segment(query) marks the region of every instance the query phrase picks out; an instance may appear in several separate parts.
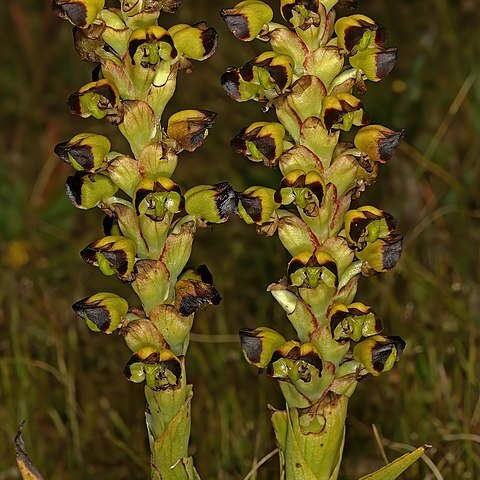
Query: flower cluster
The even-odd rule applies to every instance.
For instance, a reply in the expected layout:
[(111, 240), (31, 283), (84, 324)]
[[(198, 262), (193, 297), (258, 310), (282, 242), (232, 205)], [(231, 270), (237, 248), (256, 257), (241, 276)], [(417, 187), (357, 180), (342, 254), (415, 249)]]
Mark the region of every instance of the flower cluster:
[(75, 173), (66, 180), (66, 192), (73, 205), (80, 209), (100, 208), (105, 214), (103, 237), (92, 242), (80, 254), (86, 263), (97, 267), (106, 275), (115, 275), (123, 282), (130, 283), (142, 306), (130, 306), (124, 298), (109, 292), (96, 293), (76, 302), (72, 307), (93, 332), (120, 333), (133, 353), (124, 370), (125, 375), (131, 382), (146, 382), (147, 423), (152, 453), (152, 478), (194, 478), (195, 471), (188, 450), (191, 386), (186, 385), (184, 356), (188, 345), (195, 312), (207, 304), (216, 304), (221, 300), (207, 267), (191, 268), (187, 267), (197, 226), (207, 221), (221, 221), (220, 217), (203, 219), (195, 214), (195, 200), (200, 195), (210, 195), (213, 200), (216, 193), (203, 186), (185, 192), (171, 179), (182, 151), (194, 151), (202, 144), (214, 122), (215, 113), (203, 110), (181, 110), (162, 123), (162, 112), (175, 91), (177, 75), (181, 69), (190, 68), (192, 60), (203, 61), (215, 52), (217, 41), (216, 31), (202, 22), (194, 25), (180, 24), (167, 29), (156, 24), (161, 12), (174, 13), (181, 0), (121, 0), (119, 8), (105, 8), (105, 0), (53, 0), (55, 14), (72, 22), (75, 47), (82, 60), (93, 64), (93, 79), (69, 97), (68, 106), (73, 115), (106, 119), (119, 128), (131, 147), (131, 154), (117, 153), (106, 136), (93, 133), (83, 133), (57, 145), (54, 151), (60, 159), (73, 167)]
[(351, 204), (377, 177), (379, 166), (392, 158), (403, 133), (372, 123), (358, 95), (365, 93), (367, 81), (379, 82), (389, 74), (396, 62), (396, 49), (386, 48), (386, 31), (366, 15), (356, 14), (337, 18), (337, 9), (354, 6), (352, 1), (323, 0), (280, 0), (280, 12), (286, 24), (273, 23), (273, 10), (261, 0), (245, 0), (221, 13), (230, 31), (241, 41), (250, 41), (256, 38), (269, 43), (270, 48), (243, 66), (229, 68), (220, 80), (227, 94), (238, 102), (253, 100), (266, 103), (264, 110), (275, 109), (277, 122), (256, 122), (242, 130), (231, 142), (235, 152), (269, 167), (279, 167), (283, 177), (277, 189), (254, 186), (239, 194), (238, 214), (248, 223), (256, 225), (259, 232), (269, 235), (276, 233), (291, 256), (286, 276), (268, 288), (286, 313), (298, 336), (298, 341), (287, 340), (279, 333), (267, 327), (240, 330), (240, 340), (246, 360), (271, 377), (278, 379), (288, 407), (286, 412), (274, 411), (273, 420), (287, 478), (337, 478), (343, 442), (346, 406), (359, 380), (369, 374), (376, 376), (391, 369), (402, 353), (406, 343), (399, 337), (383, 335), (383, 323), (371, 307), (355, 300), (359, 278), (391, 270), (398, 262), (402, 248), (402, 236), (396, 232), (396, 222), (391, 215), (373, 206), (351, 209)]

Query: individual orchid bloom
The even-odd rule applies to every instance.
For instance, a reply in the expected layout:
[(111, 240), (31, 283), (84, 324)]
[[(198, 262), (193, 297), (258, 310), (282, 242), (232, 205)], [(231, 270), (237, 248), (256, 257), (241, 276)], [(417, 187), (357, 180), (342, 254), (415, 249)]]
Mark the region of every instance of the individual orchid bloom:
[(223, 182), (215, 185), (200, 185), (189, 190), (184, 194), (185, 202), (185, 209), (188, 214), (198, 217), (201, 220), (208, 223), (222, 223), (228, 220), (231, 214), (235, 212), (237, 208), (237, 194), (228, 183)]
[(394, 67), (397, 59), (397, 49), (395, 48), (383, 49), (385, 48), (374, 47), (376, 48), (368, 48), (357, 53), (348, 59), (353, 68), (361, 70), (365, 75), (367, 79), (374, 82), (378, 82), (388, 76)]
[(361, 128), (357, 133), (354, 140), (355, 146), (361, 151), (367, 155), (372, 159), (381, 163), (385, 163), (392, 158), (395, 154), (398, 146), (403, 137), (403, 131), (396, 131), (380, 125), (368, 125), (368, 126)]
[(251, 364), (259, 368), (265, 368), (270, 362), (274, 351), (286, 342), (285, 338), (277, 332), (267, 327), (259, 327), (254, 329), (244, 328), (239, 331), (241, 347), (246, 360)]
[(213, 27), (208, 27), (205, 22), (201, 22), (194, 25), (180, 24), (174, 26), (168, 29), (174, 43), (175, 47), (179, 53), (188, 59), (199, 61), (205, 60), (215, 53), (218, 42), (218, 37), (217, 33)]
[(178, 213), (183, 207), (183, 198), (181, 192), (180, 187), (167, 177), (159, 177), (154, 180), (147, 178), (140, 181), (136, 187), (133, 196), (133, 204), (139, 216), (145, 215), (152, 219), (161, 220), (168, 214)]
[(124, 369), (124, 375), (130, 382), (137, 383), (146, 382), (147, 386), (153, 390), (165, 390), (173, 388), (179, 384), (182, 373), (182, 360), (167, 349), (165, 349), (159, 352), (151, 347), (145, 347), (133, 354)]
[(75, 136), (69, 141), (63, 142), (56, 145), (54, 151), (59, 158), (64, 162), (72, 165), (77, 170), (92, 173), (96, 172), (105, 167), (108, 153), (110, 152), (111, 144), (106, 136), (89, 133), (84, 133)]
[(216, 113), (204, 110), (183, 110), (174, 114), (169, 118), (167, 128), (167, 134), (168, 138), (174, 140), (177, 144), (177, 151), (180, 152), (184, 150), (192, 152), (201, 146), (209, 131), (213, 126)]
[(284, 145), (285, 129), (279, 122), (256, 122), (251, 125), (240, 132), (231, 142), (232, 147), (237, 154), (243, 155), (255, 162), (259, 162), (263, 161), (266, 165), (273, 166), (284, 151)]
[(275, 211), (276, 211), (281, 204), (275, 201), (275, 190), (265, 187), (253, 186), (238, 194), (238, 215), (248, 224), (252, 224), (263, 225), (271, 221)]
[(106, 118), (114, 124), (119, 124), (122, 120), (122, 116), (119, 93), (114, 83), (105, 79), (96, 82), (92, 82), (87, 84), (71, 95), (68, 101), (68, 105), (72, 114), (85, 118), (92, 116), (97, 119)]
[(133, 241), (121, 236), (108, 236), (90, 244), (82, 250), (81, 255), (82, 259), (87, 263), (94, 266), (98, 266), (104, 275), (110, 275), (117, 274), (120, 279), (127, 281), (133, 280), (135, 263), (136, 249), (135, 245)]
[(377, 376), (392, 369), (394, 365), (400, 358), (406, 345), (405, 341), (401, 338), (397, 336), (390, 336), (374, 335), (362, 341), (356, 345), (353, 350), (353, 355), (354, 359), (361, 363), (367, 372), (374, 376)]
[(220, 13), (228, 28), (238, 40), (247, 42), (256, 38), (267, 26), (273, 20), (273, 10), (265, 3), (258, 0), (244, 0), (239, 3), (233, 8), (222, 9)]
[(363, 51), (369, 47), (383, 47), (386, 40), (386, 33), (383, 27), (379, 26), (370, 18), (364, 15), (358, 14), (340, 18), (335, 22), (335, 31), (337, 35), (337, 43), (340, 48), (346, 51), (349, 55), (353, 55), (359, 51)]
[(110, 198), (118, 191), (118, 187), (112, 182), (108, 176), (99, 173), (92, 175), (87, 172), (79, 172), (74, 175), (67, 178), (65, 189), (67, 196), (73, 205), (80, 209), (91, 209), (101, 204)]
[(304, 252), (295, 256), (288, 264), (288, 275), (292, 286), (312, 288), (315, 289), (321, 283), (331, 288), (338, 285), (338, 269), (337, 264), (332, 256), (328, 253), (319, 249), (313, 254)]
[(129, 306), (126, 300), (113, 293), (100, 292), (73, 303), (72, 307), (76, 314), (85, 321), (88, 327), (95, 332), (102, 332), (110, 334), (117, 330), (128, 311)]

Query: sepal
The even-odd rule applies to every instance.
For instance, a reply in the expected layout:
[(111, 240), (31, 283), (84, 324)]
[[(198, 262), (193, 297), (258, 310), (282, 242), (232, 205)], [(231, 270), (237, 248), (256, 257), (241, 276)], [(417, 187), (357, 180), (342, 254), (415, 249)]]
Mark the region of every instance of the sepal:
[(395, 65), (397, 57), (397, 49), (395, 48), (384, 49), (375, 47), (376, 48), (367, 48), (366, 50), (360, 51), (350, 58), (349, 61), (353, 68), (362, 70), (368, 80), (375, 82), (380, 81), (389, 75)]

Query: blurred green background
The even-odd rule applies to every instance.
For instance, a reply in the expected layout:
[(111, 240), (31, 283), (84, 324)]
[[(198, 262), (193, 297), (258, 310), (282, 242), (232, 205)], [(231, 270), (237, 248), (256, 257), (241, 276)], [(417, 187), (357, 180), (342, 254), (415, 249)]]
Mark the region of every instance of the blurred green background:
[[(389, 46), (399, 46), (398, 66), (387, 80), (371, 87), (363, 101), (375, 122), (406, 130), (405, 139), (395, 159), (381, 169), (379, 180), (359, 201), (373, 204), (397, 216), (406, 239), (402, 260), (394, 272), (362, 281), (358, 299), (374, 307), (384, 320), (388, 334), (400, 335), (408, 342), (404, 357), (391, 373), (362, 382), (352, 400), (348, 422), (348, 434), (342, 478), (352, 480), (383, 464), (380, 443), (389, 460), (422, 443), (432, 444), (429, 463), (420, 461), (402, 479), (480, 479), (479, 329), (480, 325), (480, 193), (480, 11), (477, 0), (442, 0), (404, 1), (360, 0), (361, 10), (389, 29)], [(20, 478), (14, 466), (13, 438), (20, 420), (28, 421), (24, 436), (31, 455), (47, 479), (137, 480), (147, 478), (148, 453), (144, 425), (142, 387), (124, 381), (121, 371), (129, 355), (120, 337), (95, 335), (72, 314), (71, 303), (103, 288), (127, 295), (127, 289), (83, 263), (77, 252), (101, 235), (101, 212), (75, 210), (64, 196), (63, 184), (70, 170), (53, 155), (53, 145), (85, 130), (109, 135), (116, 150), (128, 150), (118, 131), (106, 123), (72, 118), (66, 109), (67, 96), (89, 80), (89, 67), (74, 54), (69, 25), (52, 16), (49, 0), (3, 1), (0, 22), (0, 266), (0, 480)], [(255, 463), (275, 448), (266, 404), (283, 407), (277, 384), (243, 362), (235, 334), (241, 326), (269, 325), (289, 335), (292, 329), (265, 288), (284, 274), (287, 257), (277, 238), (262, 238), (236, 218), (227, 224), (199, 232), (191, 264), (208, 263), (224, 302), (198, 313), (188, 357), (189, 380), (194, 384), (192, 451), (198, 469), (205, 479), (243, 479)], [(238, 191), (252, 184), (277, 185), (280, 175), (233, 154), (228, 142), (240, 129), (263, 117), (259, 103), (237, 104), (226, 97), (217, 80), (227, 66), (242, 64), (254, 57), (261, 45), (236, 43), (217, 14), (221, 7), (232, 6), (219, 0), (185, 0), (178, 13), (159, 22), (165, 25), (205, 20), (219, 31), (220, 45), (217, 54), (205, 63), (195, 64), (192, 75), (181, 74), (178, 91), (167, 113), (184, 108), (203, 108), (218, 112), (217, 124), (199, 152), (182, 155), (175, 179), (183, 187), (228, 180)], [(278, 478), (276, 457), (260, 468), (257, 479)]]

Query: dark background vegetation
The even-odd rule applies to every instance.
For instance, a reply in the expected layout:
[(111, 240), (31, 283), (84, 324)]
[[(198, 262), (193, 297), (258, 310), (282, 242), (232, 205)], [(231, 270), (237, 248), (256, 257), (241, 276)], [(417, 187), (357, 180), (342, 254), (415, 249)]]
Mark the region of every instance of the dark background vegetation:
[[(402, 479), (479, 479), (480, 475), (479, 325), (480, 321), (479, 251), (480, 111), (480, 16), (477, 0), (441, 0), (405, 1), (359, 0), (361, 10), (386, 26), (390, 34), (389, 44), (400, 47), (398, 65), (388, 80), (371, 87), (364, 101), (375, 122), (406, 130), (405, 139), (395, 159), (381, 169), (380, 179), (361, 199), (362, 204), (371, 203), (397, 216), (406, 239), (403, 260), (394, 272), (362, 281), (358, 299), (370, 305), (383, 317), (388, 334), (400, 335), (408, 342), (404, 357), (391, 373), (362, 382), (351, 402), (342, 479), (355, 479), (382, 464), (381, 443), (389, 460), (422, 443), (431, 443), (430, 464), (420, 461)], [(100, 289), (127, 291), (83, 263), (77, 252), (101, 235), (101, 212), (75, 210), (64, 196), (63, 183), (70, 170), (52, 154), (53, 145), (85, 130), (109, 134), (117, 150), (127, 149), (117, 130), (104, 123), (70, 117), (65, 104), (67, 96), (89, 80), (89, 67), (74, 54), (69, 25), (53, 17), (47, 0), (2, 1), (0, 27), (0, 310), (0, 480), (19, 478), (14, 466), (13, 437), (22, 418), (27, 421), (25, 437), (31, 455), (47, 479), (137, 480), (147, 478), (148, 454), (144, 427), (142, 386), (127, 383), (120, 373), (129, 355), (120, 337), (95, 335), (72, 314), (71, 303)], [(283, 406), (277, 385), (243, 362), (235, 335), (240, 326), (270, 325), (289, 335), (291, 331), (279, 306), (264, 289), (284, 274), (287, 257), (277, 239), (262, 238), (235, 218), (227, 224), (198, 233), (192, 264), (208, 263), (224, 299), (221, 305), (198, 313), (188, 360), (189, 379), (194, 385), (192, 452), (204, 479), (242, 479), (256, 462), (275, 448), (266, 405)], [(165, 24), (206, 20), (218, 30), (221, 44), (214, 58), (195, 66), (192, 75), (181, 74), (178, 91), (169, 112), (184, 108), (203, 108), (218, 111), (218, 121), (203, 147), (194, 155), (183, 154), (175, 178), (184, 187), (227, 180), (239, 190), (251, 184), (275, 185), (280, 176), (233, 154), (228, 142), (243, 127), (262, 118), (260, 104), (236, 104), (225, 96), (217, 80), (227, 65), (240, 65), (252, 58), (260, 45), (234, 42), (217, 13), (224, 4), (218, 0), (186, 0), (176, 16), (165, 18)], [(274, 458), (261, 468), (257, 479), (277, 478), (277, 462)], [(377, 425), (379, 443), (371, 424)]]

